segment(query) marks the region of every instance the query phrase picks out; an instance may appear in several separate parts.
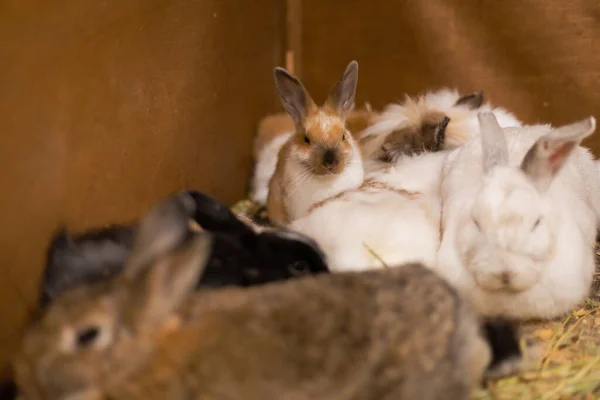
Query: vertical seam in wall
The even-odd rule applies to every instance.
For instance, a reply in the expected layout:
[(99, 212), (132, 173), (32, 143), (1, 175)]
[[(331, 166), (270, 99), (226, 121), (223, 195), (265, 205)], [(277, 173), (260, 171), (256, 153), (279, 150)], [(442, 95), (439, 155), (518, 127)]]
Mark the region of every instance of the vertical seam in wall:
[(301, 60), (301, 27), (302, 13), (301, 0), (286, 0), (286, 41), (285, 64), (286, 69), (291, 73), (302, 79)]

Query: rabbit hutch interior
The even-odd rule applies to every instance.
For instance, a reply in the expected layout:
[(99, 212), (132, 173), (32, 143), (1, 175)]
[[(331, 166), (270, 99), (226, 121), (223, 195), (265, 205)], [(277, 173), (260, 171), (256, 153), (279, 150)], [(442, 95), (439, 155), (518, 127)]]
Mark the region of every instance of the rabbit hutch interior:
[[(58, 1), (6, 0), (0, 11), (0, 84), (2, 215), (2, 280), (0, 362), (6, 397), (18, 391), (26, 398), (61, 398), (90, 389), (114, 398), (131, 398), (135, 379), (100, 371), (94, 355), (118, 372), (117, 350), (133, 359), (140, 348), (123, 347), (123, 328), (138, 343), (174, 334), (162, 342), (188, 343), (172, 351), (192, 354), (216, 375), (197, 376), (201, 383), (190, 388), (173, 371), (156, 398), (233, 398), (242, 387), (250, 400), (295, 394), (301, 398), (422, 398), (529, 399), (600, 398), (600, 278), (596, 266), (596, 222), (600, 207), (598, 108), (600, 101), (600, 3), (586, 0), (481, 1), (153, 0)], [(189, 343), (188, 329), (226, 349), (235, 342), (243, 356), (210, 352)], [(154, 343), (141, 357), (170, 356), (167, 346)], [(229, 375), (229, 394), (215, 395), (225, 380), (219, 371)], [(254, 368), (262, 354), (277, 360), (273, 365)], [(298, 368), (310, 362), (320, 367), (306, 375)], [(111, 332), (96, 315), (110, 315)], [(128, 317), (139, 325), (122, 328)]]

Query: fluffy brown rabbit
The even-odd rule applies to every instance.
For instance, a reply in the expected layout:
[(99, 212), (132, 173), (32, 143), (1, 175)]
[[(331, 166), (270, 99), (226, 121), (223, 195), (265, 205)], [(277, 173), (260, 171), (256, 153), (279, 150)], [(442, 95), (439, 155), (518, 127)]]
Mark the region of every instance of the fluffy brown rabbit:
[(305, 278), (248, 289), (218, 289), (195, 292), (194, 288), (208, 259), (212, 240), (210, 234), (202, 232), (183, 239), (172, 219), (177, 213), (172, 202), (157, 207), (141, 223), (125, 272), (112, 280), (74, 288), (59, 295), (43, 315), (29, 326), (13, 365), (21, 399), (201, 399), (222, 400), (247, 399), (332, 400), (467, 399), (471, 388), (478, 384), (487, 367), (497, 369), (517, 342), (513, 333), (495, 329), (490, 333), (450, 287), (430, 271), (418, 265), (357, 273), (344, 273)]
[(343, 75), (329, 94), (328, 98), (322, 106), (317, 106), (300, 81), (280, 66), (274, 72), (276, 87), (283, 106), (291, 117), (295, 127), (294, 132), (281, 148), (274, 173), (269, 183), (269, 189), (267, 197), (267, 208), (270, 220), (277, 224), (286, 224), (305, 215), (313, 204), (346, 190), (356, 188), (362, 184), (364, 175), (360, 149), (346, 124), (347, 115), (353, 107), (358, 77), (358, 62), (352, 61), (348, 65)]

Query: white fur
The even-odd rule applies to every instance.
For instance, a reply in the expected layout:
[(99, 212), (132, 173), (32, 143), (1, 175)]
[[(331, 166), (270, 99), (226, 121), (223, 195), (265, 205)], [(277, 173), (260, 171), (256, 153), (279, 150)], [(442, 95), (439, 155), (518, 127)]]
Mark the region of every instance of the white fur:
[[(555, 177), (547, 191), (538, 191), (519, 167), (525, 155), (537, 140), (552, 130), (547, 124), (525, 127), (504, 129), (508, 152), (508, 166), (495, 166), (487, 175), (483, 171), (482, 139), (478, 136), (451, 153), (444, 164), (442, 191), (442, 219), (443, 235), (438, 255), (436, 270), (470, 300), (481, 313), (488, 315), (502, 315), (518, 318), (552, 318), (568, 312), (589, 293), (595, 264), (595, 252), (596, 222), (600, 208), (600, 182), (596, 168), (588, 150), (578, 146)], [(516, 291), (498, 290), (503, 284), (494, 280), (500, 272), (509, 272)], [(512, 215), (523, 219), (507, 221)], [(480, 233), (474, 220), (482, 227)], [(540, 216), (541, 223), (534, 225)]]
[(492, 108), (489, 103), (485, 103), (478, 109), (472, 110), (466, 105), (455, 105), (456, 101), (461, 97), (457, 90), (444, 88), (427, 92), (413, 100), (408, 97), (402, 104), (389, 104), (377, 118), (373, 124), (361, 132), (360, 136), (365, 138), (372, 137), (372, 139), (368, 144), (367, 154), (371, 154), (373, 149), (378, 149), (388, 135), (393, 131), (409, 124), (418, 124), (421, 116), (429, 111), (441, 111), (451, 119), (446, 130), (446, 138), (445, 149), (451, 149), (457, 147), (479, 133), (479, 125), (477, 119), (477, 111), (493, 111), (501, 127), (521, 126), (522, 124), (513, 114), (501, 107)]
[(400, 158), (395, 166), (381, 165), (374, 167), (366, 178), (412, 192), (421, 192), (417, 198), (411, 198), (392, 191), (379, 188), (362, 188), (345, 192), (343, 196), (328, 202), (305, 217), (294, 221), (290, 227), (314, 238), (325, 252), (329, 267), (333, 271), (360, 270), (383, 267), (381, 259), (386, 266), (395, 266), (410, 262), (419, 262), (431, 266), (435, 261), (435, 257), (439, 242), (439, 185), (442, 165), (447, 153), (440, 152)]
[(269, 186), (269, 182), (275, 171), (279, 152), (281, 148), (293, 134), (293, 130), (289, 132), (286, 132), (272, 139), (261, 151), (256, 161), (254, 173), (252, 178), (250, 199), (260, 204), (266, 204)]
[(351, 140), (352, 149), (342, 173), (336, 174), (319, 176), (315, 175), (302, 164), (302, 161), (293, 156), (290, 157), (284, 170), (284, 181), (288, 182), (286, 190), (286, 199), (288, 216), (291, 221), (306, 216), (310, 208), (316, 203), (345, 191), (357, 188), (361, 185), (364, 179), (364, 170), (360, 152), (357, 145), (354, 140)]

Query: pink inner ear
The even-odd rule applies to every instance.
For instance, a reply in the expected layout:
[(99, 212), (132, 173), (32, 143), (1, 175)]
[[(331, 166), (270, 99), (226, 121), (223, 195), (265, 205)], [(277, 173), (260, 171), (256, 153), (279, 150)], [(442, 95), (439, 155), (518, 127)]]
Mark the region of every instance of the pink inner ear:
[[(562, 165), (565, 159), (571, 151), (575, 146), (575, 142), (568, 142), (560, 145), (552, 151), (548, 159), (549, 165), (551, 169), (552, 173), (555, 173)], [(545, 147), (547, 147), (549, 143), (545, 143)]]

